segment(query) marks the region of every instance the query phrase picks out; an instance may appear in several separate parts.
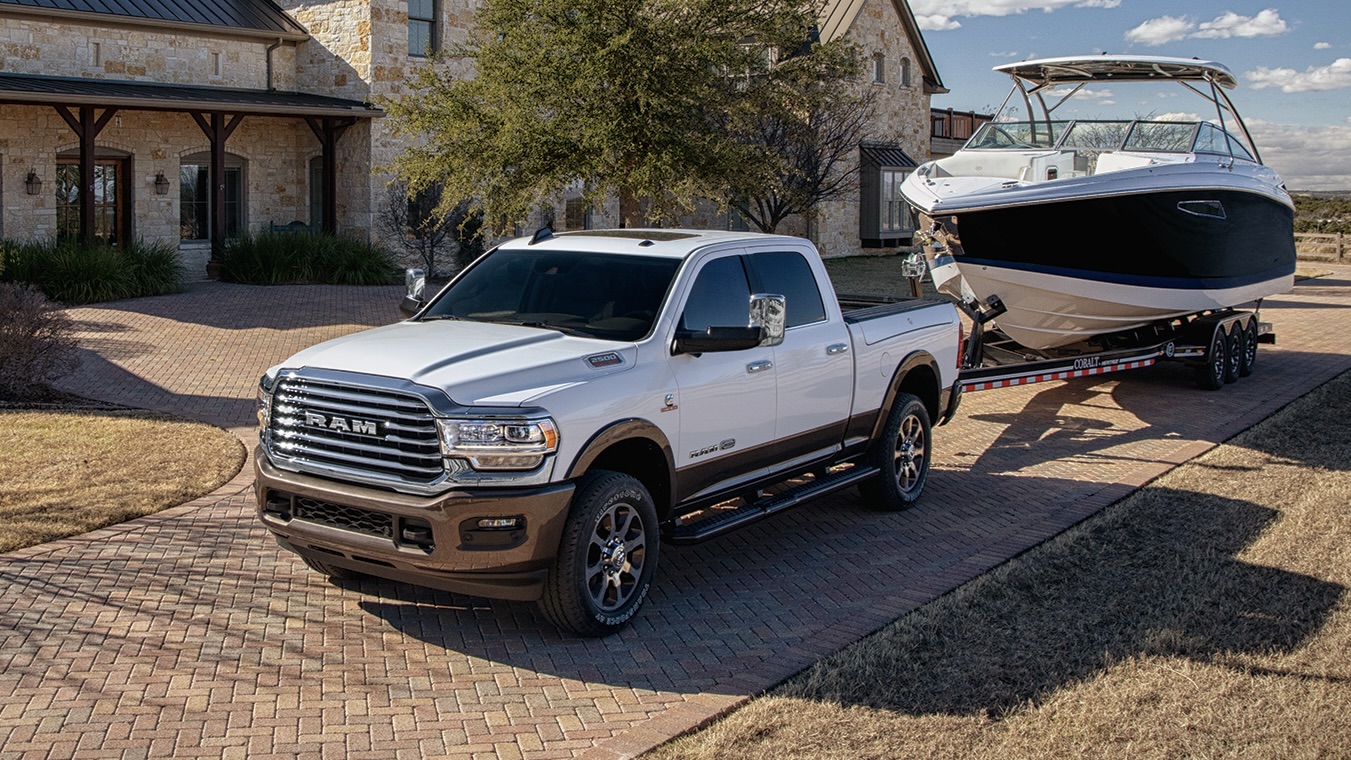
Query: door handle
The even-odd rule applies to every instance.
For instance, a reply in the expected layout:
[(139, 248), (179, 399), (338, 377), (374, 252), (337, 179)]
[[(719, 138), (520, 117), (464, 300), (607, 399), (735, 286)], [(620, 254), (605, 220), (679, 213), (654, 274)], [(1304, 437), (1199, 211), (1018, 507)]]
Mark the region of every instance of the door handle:
[(747, 364), (746, 368), (748, 373), (756, 373), (771, 369), (774, 363), (770, 360), (760, 360)]
[(827, 355), (836, 355), (845, 353), (849, 351), (849, 345), (846, 343), (839, 343), (830, 345), (826, 349)]

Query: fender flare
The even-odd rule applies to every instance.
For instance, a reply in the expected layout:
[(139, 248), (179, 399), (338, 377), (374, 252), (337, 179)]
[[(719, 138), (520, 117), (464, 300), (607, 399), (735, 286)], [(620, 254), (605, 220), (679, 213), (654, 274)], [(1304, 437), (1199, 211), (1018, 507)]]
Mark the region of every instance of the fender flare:
[(931, 370), (934, 376), (936, 396), (932, 400), (921, 398), (930, 414), (932, 420), (938, 420), (943, 413), (943, 405), (941, 381), (942, 376), (936, 358), (925, 350), (916, 350), (904, 358), (899, 364), (889, 384), (887, 392), (879, 409), (869, 437), (869, 441), (876, 441), (886, 420), (887, 415), (907, 375), (917, 367), (924, 366)]
[(647, 439), (656, 445), (664, 453), (668, 482), (674, 484), (675, 470), (673, 449), (668, 439), (659, 427), (647, 420), (639, 418), (630, 418), (614, 422), (594, 433), (582, 447), (568, 468), (565, 477), (569, 480), (575, 479), (587, 472), (598, 457), (611, 446), (622, 441), (634, 439)]

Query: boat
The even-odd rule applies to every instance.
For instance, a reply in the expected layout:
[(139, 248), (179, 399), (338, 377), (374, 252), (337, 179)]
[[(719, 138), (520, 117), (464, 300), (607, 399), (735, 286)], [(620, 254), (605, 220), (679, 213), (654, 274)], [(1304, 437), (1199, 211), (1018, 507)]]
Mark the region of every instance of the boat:
[[(1014, 80), (1014, 87), (993, 120), (982, 125), (956, 154), (925, 163), (908, 176), (899, 190), (906, 201), (930, 219), (927, 253), (935, 285), (989, 313), (992, 304), (1003, 310), (993, 320), (1008, 337), (1030, 349), (1051, 349), (1191, 315), (1249, 303), (1290, 289), (1294, 274), (1293, 203), (1278, 173), (1263, 164), (1249, 132), (1225, 90), (1237, 86), (1232, 72), (1218, 62), (1173, 57), (1099, 55), (1031, 60), (994, 67)], [(1113, 94), (1124, 84), (1180, 85), (1211, 104), (1212, 117), (1148, 117), (1113, 120), (1058, 118), (1055, 113), (1073, 96), (1093, 93), (1089, 86), (1110, 84)]]

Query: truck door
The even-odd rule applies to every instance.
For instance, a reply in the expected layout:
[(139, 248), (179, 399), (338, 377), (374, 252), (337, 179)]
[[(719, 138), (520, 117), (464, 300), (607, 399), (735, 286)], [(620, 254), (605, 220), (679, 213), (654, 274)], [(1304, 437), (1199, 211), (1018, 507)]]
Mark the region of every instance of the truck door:
[[(670, 364), (678, 386), (677, 400), (679, 419), (678, 447), (675, 453), (679, 493), (685, 498), (719, 484), (726, 485), (748, 474), (762, 470), (775, 456), (771, 450), (775, 427), (775, 358), (773, 349), (763, 346), (745, 350), (674, 355)], [(741, 256), (733, 254), (703, 261), (685, 300), (677, 329), (701, 331), (711, 326), (731, 327), (749, 325), (750, 284)]]
[(854, 368), (848, 329), (841, 319), (830, 319), (824, 297), (834, 298), (834, 294), (822, 294), (815, 274), (806, 258), (797, 251), (756, 252), (746, 258), (755, 292), (780, 294), (786, 297), (787, 316), (784, 342), (774, 349), (777, 385), (777, 423), (774, 436), (780, 447), (780, 461), (787, 462), (795, 458), (823, 451), (842, 442), (852, 403)]

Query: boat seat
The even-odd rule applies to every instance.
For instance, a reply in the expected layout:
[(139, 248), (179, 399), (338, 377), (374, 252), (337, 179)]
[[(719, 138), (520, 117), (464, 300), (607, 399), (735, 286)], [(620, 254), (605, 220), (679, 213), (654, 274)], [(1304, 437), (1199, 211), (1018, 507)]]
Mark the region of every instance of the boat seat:
[(1075, 175), (1075, 157), (1073, 151), (1055, 151), (1031, 156), (1026, 165), (1022, 170), (1018, 179), (1029, 182), (1042, 182), (1069, 178)]
[(1047, 154), (1043, 152), (1032, 153), (988, 151), (962, 152), (935, 162), (934, 177), (955, 176), (968, 176), (1003, 177), (1014, 180), (1022, 180), (1027, 171), (1029, 158)]
[(1099, 174), (1110, 172), (1143, 167), (1156, 163), (1151, 157), (1136, 154), (1115, 152), (1103, 153), (1098, 157), (1094, 173)]

